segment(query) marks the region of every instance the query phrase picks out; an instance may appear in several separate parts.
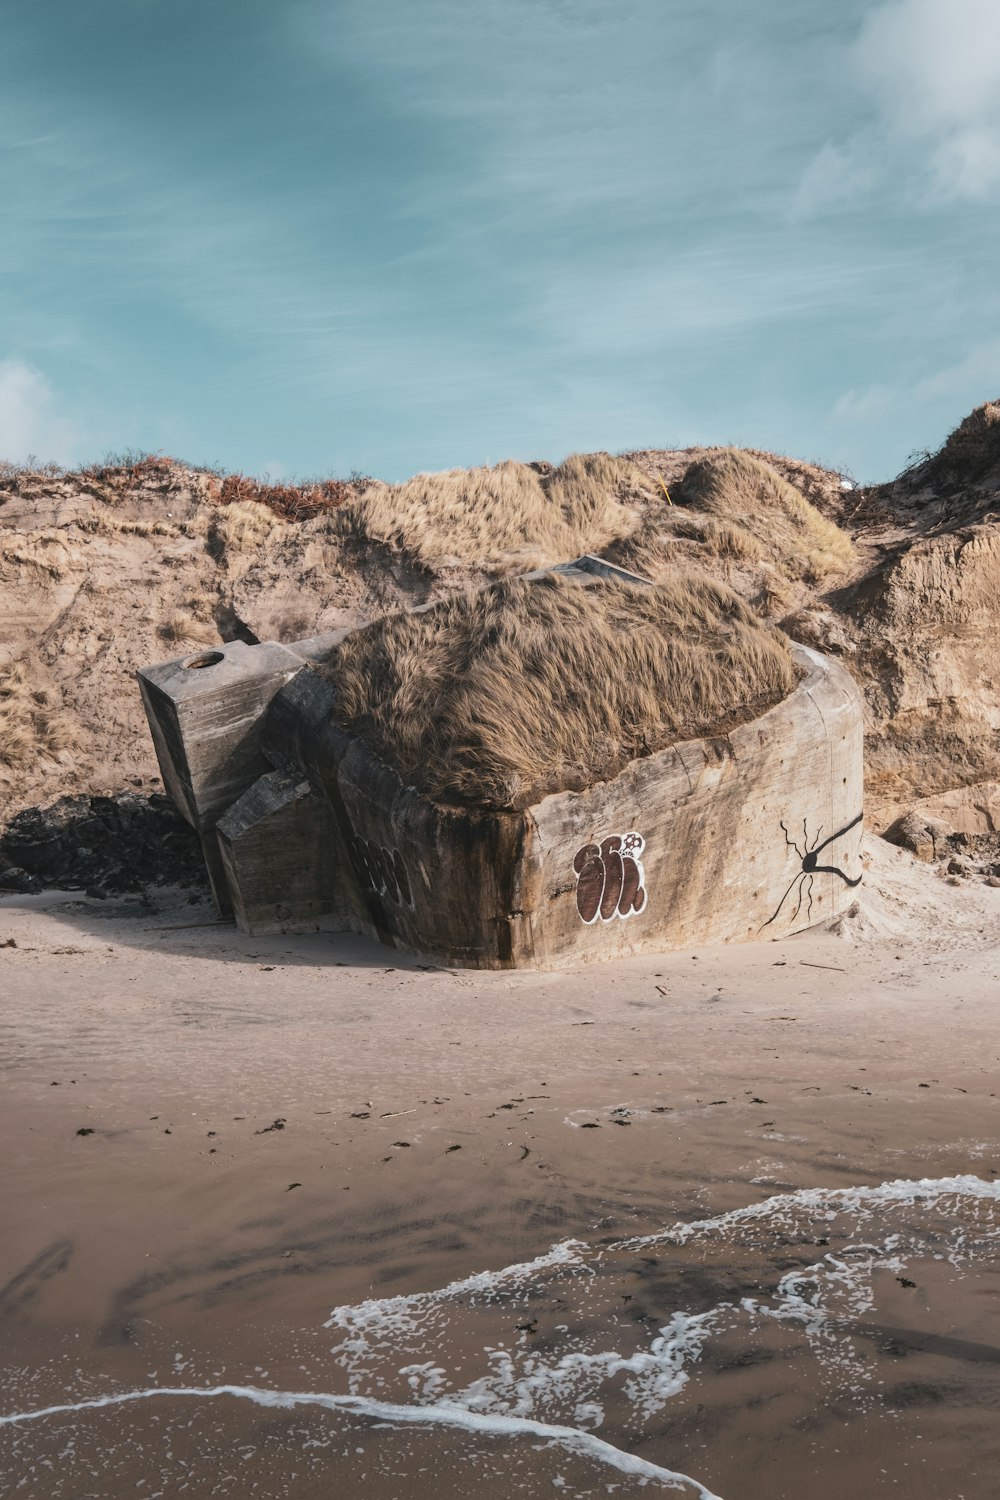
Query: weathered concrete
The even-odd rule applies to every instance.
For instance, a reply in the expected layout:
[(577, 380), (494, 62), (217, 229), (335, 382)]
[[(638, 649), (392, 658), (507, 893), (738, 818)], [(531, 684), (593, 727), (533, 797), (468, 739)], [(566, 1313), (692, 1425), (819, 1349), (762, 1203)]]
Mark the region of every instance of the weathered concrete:
[(232, 917), (235, 913), (230, 885), (223, 861), (218, 837), (215, 829), (211, 828), (199, 833), (199, 838), (213, 900), (220, 917)]
[(252, 646), (235, 642), (140, 670), (139, 683), (165, 787), (184, 816), (201, 831), (209, 830), (243, 790), (270, 768), (260, 749), (263, 714), (275, 693), (302, 665), (302, 658), (274, 641)]
[(713, 739), (687, 742), (631, 764), (618, 777), (587, 790), (551, 795), (521, 814), (432, 804), (330, 721), (334, 684), (307, 669), (276, 696), (269, 718), (264, 743), (282, 749), (331, 805), (351, 856), (339, 869), (343, 905), (361, 910), (360, 929), (410, 951), (472, 967), (555, 966), (698, 943), (787, 934), (846, 909), (861, 878), (862, 726), (860, 694), (847, 672), (816, 652), (794, 647), (804, 678), (790, 697), (751, 723)]
[[(525, 861), (532, 961), (544, 967), (590, 957), (606, 958), (649, 949), (786, 934), (838, 913), (850, 904), (862, 873), (862, 706), (858, 689), (845, 671), (817, 653), (796, 646), (794, 655), (806, 674), (790, 697), (757, 719), (720, 738), (688, 742), (631, 764), (613, 781), (581, 793), (550, 796), (530, 811), (533, 828)], [(589, 912), (582, 871), (574, 881), (573, 862), (587, 845), (600, 847), (608, 881), (617, 876), (615, 836), (637, 849), (647, 899), (641, 910), (624, 911), (604, 899), (583, 943), (578, 926)]]
[(343, 885), (336, 873), (346, 858), (340, 833), (328, 802), (299, 777), (274, 770), (258, 779), (226, 812), (216, 826), (220, 858), (237, 923), (245, 932), (256, 933), (313, 929), (320, 925), (343, 931), (357, 925), (357, 912), (346, 904)]
[[(861, 880), (862, 701), (853, 679), (835, 662), (803, 646), (792, 647), (803, 678), (785, 701), (727, 734), (680, 744), (628, 765), (618, 776), (585, 791), (550, 795), (522, 813), (436, 805), (333, 723), (335, 684), (315, 669), (339, 636), (292, 645), (226, 646), (209, 667), (173, 662), (140, 674), (165, 783), (203, 838), (221, 909), (229, 895), (238, 923), (250, 932), (321, 925), (362, 932), (417, 954), (467, 967), (556, 967), (691, 944), (785, 935), (845, 910)], [(569, 564), (583, 583), (587, 569)]]
[(264, 714), (277, 689), (302, 667), (304, 657), (273, 641), (252, 647), (238, 641), (143, 669), (137, 675), (164, 785), (183, 816), (199, 833), (215, 904), (221, 916), (233, 914), (233, 904), (215, 829), (218, 819), (240, 794), (271, 768), (260, 747)]

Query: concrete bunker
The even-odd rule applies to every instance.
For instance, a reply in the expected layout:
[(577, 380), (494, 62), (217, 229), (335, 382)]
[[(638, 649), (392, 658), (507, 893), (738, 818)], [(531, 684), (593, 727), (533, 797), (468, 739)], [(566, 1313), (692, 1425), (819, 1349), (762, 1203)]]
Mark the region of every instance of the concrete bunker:
[[(693, 944), (786, 935), (845, 910), (862, 878), (862, 703), (854, 681), (835, 661), (783, 639), (720, 585), (681, 601), (705, 659), (686, 658), (671, 645), (672, 602), (645, 581), (595, 557), (481, 591), (483, 610), (501, 611), (497, 630), (482, 632), (471, 608), (448, 600), (363, 627), (286, 645), (237, 643), (141, 670), (139, 680), (165, 786), (200, 835), (217, 905), (248, 932), (324, 928), (363, 933), (420, 956), (468, 967), (554, 967)], [(511, 701), (495, 677), (504, 610), (526, 602), (545, 628), (612, 623), (608, 642), (573, 658), (597, 674), (614, 655), (620, 701), (575, 760), (541, 710), (504, 736)], [(448, 699), (450, 656), (429, 660), (457, 619), (461, 662), (487, 660), (478, 701)], [(575, 693), (581, 711), (604, 679), (574, 683), (557, 649), (545, 687), (557, 706)], [(396, 721), (414, 703), (425, 720), (439, 702), (446, 722), (424, 722), (422, 737)], [(629, 673), (645, 692), (645, 714), (628, 712)], [(528, 678), (538, 643), (513, 663)], [(651, 637), (637, 644), (627, 631), (662, 633), (666, 651)], [(542, 734), (540, 758), (520, 741)], [(496, 722), (492, 741), (481, 721)]]

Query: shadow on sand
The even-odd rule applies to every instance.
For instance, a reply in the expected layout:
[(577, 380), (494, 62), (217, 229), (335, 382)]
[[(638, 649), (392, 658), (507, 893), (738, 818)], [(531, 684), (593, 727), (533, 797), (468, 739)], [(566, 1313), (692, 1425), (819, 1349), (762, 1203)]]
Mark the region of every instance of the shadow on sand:
[(219, 920), (207, 895), (195, 895), (176, 887), (149, 887), (142, 896), (132, 894), (98, 899), (73, 891), (50, 890), (37, 894), (9, 894), (0, 896), (0, 945), (8, 936), (4, 929), (15, 913), (43, 913), (61, 923), (78, 936), (128, 948), (227, 963), (270, 962), (286, 967), (343, 968), (454, 973), (356, 934), (326, 930), (251, 936), (240, 931), (232, 920)]

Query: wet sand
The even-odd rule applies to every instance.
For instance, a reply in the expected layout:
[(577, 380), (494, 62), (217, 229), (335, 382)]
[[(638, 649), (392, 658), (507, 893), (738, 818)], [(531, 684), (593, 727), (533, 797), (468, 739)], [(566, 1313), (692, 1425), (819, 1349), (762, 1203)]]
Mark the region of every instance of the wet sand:
[(1000, 1491), (1000, 1276), (998, 1270), (1000, 890), (951, 888), (900, 853), (878, 846), (861, 912), (835, 934), (670, 955), (555, 975), (449, 973), (339, 934), (248, 939), (192, 905), (157, 897), (158, 910), (58, 895), (0, 900), (0, 1044), (4, 1225), (0, 1248), (1, 1416), (0, 1490), (25, 1496), (415, 1496), (675, 1493), (747, 1500), (905, 1493), (919, 1500), (985, 1500)]

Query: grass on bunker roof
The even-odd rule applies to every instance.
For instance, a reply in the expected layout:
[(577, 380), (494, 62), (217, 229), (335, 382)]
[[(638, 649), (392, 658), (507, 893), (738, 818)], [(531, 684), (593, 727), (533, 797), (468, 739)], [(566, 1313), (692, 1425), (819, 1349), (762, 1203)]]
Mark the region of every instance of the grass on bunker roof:
[(655, 587), (600, 581), (583, 588), (554, 575), (501, 582), (481, 591), (458, 594), (422, 612), (389, 616), (349, 636), (335, 648), (323, 669), (336, 685), (335, 720), (360, 738), (405, 781), (437, 801), (495, 808), (524, 808), (550, 792), (582, 789), (616, 775), (628, 762), (689, 738), (724, 732), (762, 712), (789, 693), (798, 679), (786, 637), (759, 618), (734, 592), (702, 573), (680, 573)]

